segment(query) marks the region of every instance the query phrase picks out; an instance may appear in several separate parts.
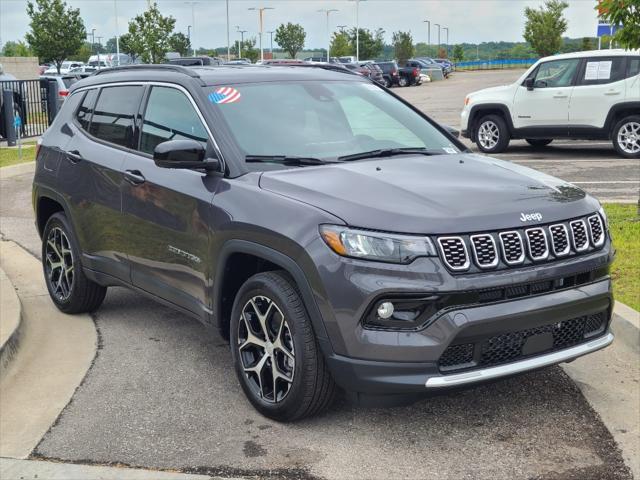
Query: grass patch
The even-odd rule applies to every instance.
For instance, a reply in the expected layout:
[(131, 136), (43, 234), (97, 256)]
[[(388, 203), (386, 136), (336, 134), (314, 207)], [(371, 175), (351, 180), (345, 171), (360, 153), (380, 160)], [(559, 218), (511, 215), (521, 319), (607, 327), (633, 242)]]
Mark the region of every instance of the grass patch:
[(640, 310), (640, 217), (638, 213), (638, 206), (634, 204), (605, 204), (604, 208), (608, 217), (614, 244), (617, 251), (616, 258), (613, 264), (611, 274), (613, 279), (614, 291), (616, 298), (636, 310)]
[(22, 158), (19, 157), (19, 151), (17, 147), (8, 147), (3, 145), (0, 149), (0, 168), (20, 163), (35, 161), (36, 150), (35, 146), (36, 142), (32, 140), (22, 142)]

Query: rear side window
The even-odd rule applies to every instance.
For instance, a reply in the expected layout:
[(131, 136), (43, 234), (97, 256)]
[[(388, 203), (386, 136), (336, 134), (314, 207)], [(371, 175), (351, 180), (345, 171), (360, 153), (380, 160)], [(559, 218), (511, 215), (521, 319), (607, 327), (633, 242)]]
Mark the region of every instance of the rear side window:
[(150, 93), (143, 121), (140, 144), (140, 151), (151, 154), (159, 143), (171, 140), (177, 140), (192, 139), (206, 144), (208, 136), (206, 130), (195, 109), (185, 94), (175, 88), (165, 87), (153, 87)]
[(89, 131), (89, 127), (97, 93), (97, 89), (92, 89), (87, 92), (76, 114), (76, 117), (80, 125), (85, 131)]
[(629, 78), (637, 75), (640, 74), (640, 57), (633, 57), (629, 59), (629, 66), (627, 76)]
[(626, 76), (626, 57), (598, 57), (587, 59), (581, 71), (579, 85), (595, 85), (611, 83), (623, 80)]
[(120, 146), (131, 147), (133, 142), (135, 116), (138, 110), (143, 91), (143, 86), (121, 86), (102, 88), (95, 108), (89, 129), (90, 133), (97, 138)]

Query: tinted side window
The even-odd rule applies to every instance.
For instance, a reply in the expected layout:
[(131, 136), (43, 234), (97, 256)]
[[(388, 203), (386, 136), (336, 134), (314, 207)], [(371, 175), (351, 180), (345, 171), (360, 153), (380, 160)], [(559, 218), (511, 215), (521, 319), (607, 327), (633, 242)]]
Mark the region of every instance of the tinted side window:
[(579, 85), (595, 85), (611, 83), (619, 81), (625, 78), (626, 74), (626, 57), (599, 57), (587, 59), (581, 73), (579, 81)]
[(120, 86), (102, 88), (97, 102), (89, 129), (92, 135), (104, 141), (131, 148), (134, 134), (134, 124), (135, 116), (138, 110), (143, 91), (143, 86)]
[(77, 119), (80, 125), (84, 129), (88, 132), (96, 96), (97, 91), (98, 90), (94, 89), (87, 91), (87, 92), (81, 105), (76, 114)]
[(150, 93), (144, 117), (141, 135), (140, 148), (142, 152), (152, 154), (158, 144), (169, 140), (192, 139), (206, 144), (208, 136), (206, 130), (189, 99), (180, 91), (174, 88), (166, 87), (153, 87)]
[(627, 74), (627, 78), (629, 78), (637, 75), (640, 74), (640, 57), (633, 57), (629, 59), (629, 65)]

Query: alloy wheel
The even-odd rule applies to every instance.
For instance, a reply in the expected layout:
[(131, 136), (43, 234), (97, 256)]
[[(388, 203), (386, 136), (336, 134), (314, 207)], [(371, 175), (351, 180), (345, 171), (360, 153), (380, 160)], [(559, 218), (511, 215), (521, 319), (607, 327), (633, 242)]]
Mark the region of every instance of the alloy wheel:
[(264, 296), (254, 296), (243, 307), (238, 325), (238, 337), (237, 346), (242, 369), (249, 385), (257, 396), (268, 403), (278, 403), (285, 399), (291, 388), (293, 382), (295, 369), (295, 355), (291, 330), (284, 315), (278, 306), (270, 299)]
[(46, 241), (45, 258), (45, 267), (48, 282), (55, 296), (61, 301), (66, 301), (71, 294), (74, 281), (74, 262), (73, 255), (68, 237), (60, 227), (55, 227), (50, 230)]
[(497, 125), (492, 121), (484, 121), (480, 126), (478, 132), (478, 140), (482, 147), (489, 150), (494, 148), (497, 144), (499, 140), (499, 129)]
[(617, 139), (618, 144), (625, 153), (634, 154), (640, 152), (640, 122), (631, 121), (622, 125), (618, 132)]

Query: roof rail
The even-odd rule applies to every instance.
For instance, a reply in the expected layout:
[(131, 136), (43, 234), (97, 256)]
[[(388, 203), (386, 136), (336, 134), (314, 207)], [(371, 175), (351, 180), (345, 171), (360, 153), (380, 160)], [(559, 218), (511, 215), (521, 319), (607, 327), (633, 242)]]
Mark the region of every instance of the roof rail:
[(291, 64), (279, 65), (275, 64), (266, 66), (274, 66), (293, 67), (314, 68), (318, 68), (354, 75), (359, 75), (357, 73), (344, 67), (339, 64), (323, 63), (299, 63), (297, 64)]
[(168, 64), (138, 64), (134, 65), (124, 65), (97, 70), (94, 75), (98, 75), (103, 74), (121, 71), (150, 70), (167, 71), (171, 71), (184, 74), (194, 78), (200, 78), (200, 76), (192, 69), (184, 67), (184, 66)]

